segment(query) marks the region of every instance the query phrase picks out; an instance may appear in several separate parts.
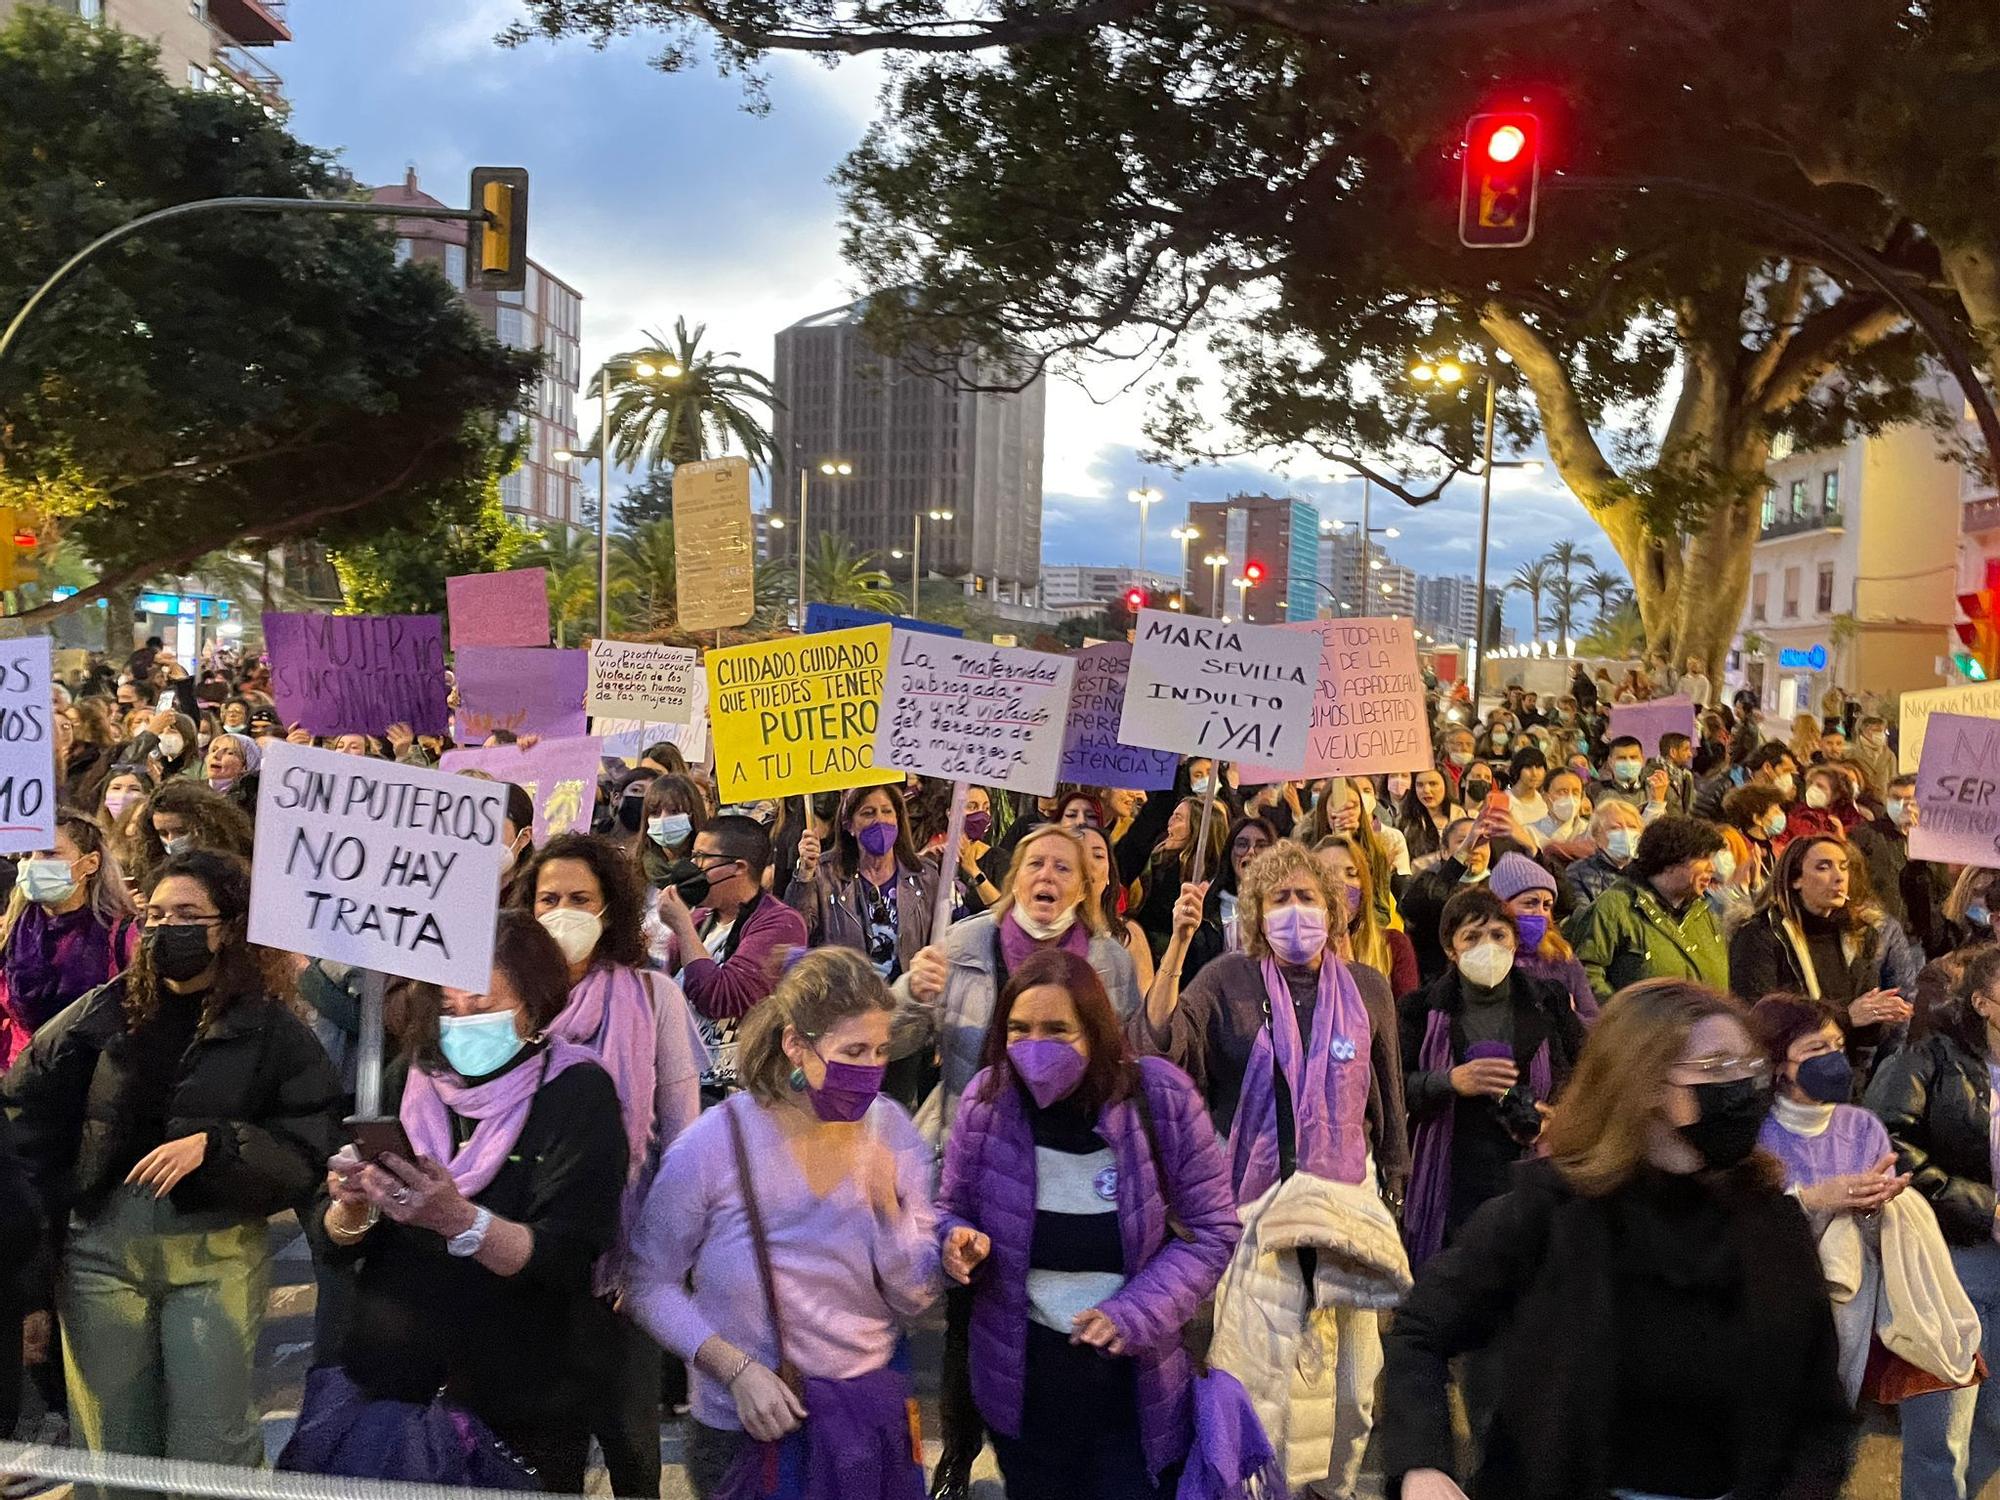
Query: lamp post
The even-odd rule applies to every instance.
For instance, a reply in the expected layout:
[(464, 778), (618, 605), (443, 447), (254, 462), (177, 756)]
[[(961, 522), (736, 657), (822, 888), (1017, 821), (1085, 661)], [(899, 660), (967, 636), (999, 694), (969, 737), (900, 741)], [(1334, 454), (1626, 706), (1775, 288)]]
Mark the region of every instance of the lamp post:
[[(1359, 601), (1352, 606), (1329, 590), (1329, 595), (1342, 610), (1352, 608), (1364, 615), (1367, 601), (1369, 574), (1380, 568), (1381, 564), (1372, 554), (1372, 537), (1377, 534), (1391, 539), (1400, 538), (1400, 528), (1392, 527), (1375, 528), (1370, 524), (1372, 500), (1372, 480), (1364, 474), (1364, 503), (1360, 531), (1362, 548), (1355, 592)], [(1334, 533), (1342, 531), (1347, 523), (1336, 520), (1325, 524), (1326, 529)]]
[(559, 461), (579, 461), (594, 457), (599, 467), (597, 532), (598, 550), (598, 638), (608, 638), (608, 474), (611, 433), (611, 379), (614, 371), (641, 379), (670, 381), (679, 378), (683, 372), (676, 362), (669, 360), (658, 362), (627, 356), (620, 356), (604, 362), (599, 371), (600, 422), (598, 438), (594, 450), (580, 452), (564, 449), (554, 450), (551, 456)]
[(1163, 497), (1160, 491), (1148, 485), (1128, 492), (1128, 499), (1140, 507), (1139, 524), (1138, 587), (1147, 587), (1145, 572), (1146, 529), (1147, 514), (1151, 505), (1160, 501)]
[(1252, 580), (1245, 576), (1240, 575), (1231, 580), (1231, 586), (1238, 591), (1239, 598), (1238, 609), (1238, 620), (1245, 619), (1247, 615), (1247, 592), (1252, 585)]
[(1177, 578), (1177, 594), (1185, 591), (1188, 572), (1188, 559), (1189, 543), (1200, 537), (1201, 533), (1198, 528), (1185, 524), (1170, 530), (1170, 537), (1180, 543), (1180, 569)]
[[(1485, 386), (1481, 510), (1478, 555), (1475, 648), (1469, 674), (1469, 683), (1473, 713), (1477, 717), (1487, 634), (1488, 563), (1491, 501), (1491, 477), (1494, 459), (1496, 378), (1490, 365), (1483, 370)], [(1418, 383), (1456, 386), (1464, 380), (1466, 371), (1457, 361), (1446, 359), (1435, 363), (1423, 362), (1411, 368), (1411, 378)]]
[[(797, 629), (803, 635), (807, 597), (806, 583), (809, 500), (809, 477), (812, 466), (802, 462), (799, 466), (799, 499), (798, 534), (795, 544), (797, 552)], [(853, 465), (845, 459), (821, 459), (818, 465), (819, 472), (826, 477), (844, 477), (853, 475)]]
[(936, 522), (954, 520), (954, 512), (948, 509), (933, 509), (926, 512), (921, 512), (913, 517), (911, 612), (913, 617), (920, 617), (921, 559), (923, 526), (926, 519)]
[(1212, 569), (1211, 617), (1220, 617), (1220, 609), (1221, 570), (1230, 561), (1225, 553), (1217, 552), (1205, 555), (1203, 562)]

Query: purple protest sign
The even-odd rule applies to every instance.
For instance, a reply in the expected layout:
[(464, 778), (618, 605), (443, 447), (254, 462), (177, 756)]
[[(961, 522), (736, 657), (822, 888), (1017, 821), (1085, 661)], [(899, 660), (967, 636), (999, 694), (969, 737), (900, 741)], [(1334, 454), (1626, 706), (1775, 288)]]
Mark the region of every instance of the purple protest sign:
[(1916, 786), (1917, 819), (1908, 836), (1910, 858), (1949, 864), (1965, 864), (1985, 868), (2000, 868), (2000, 719), (1935, 713), (1928, 720)]
[(453, 576), (446, 579), (447, 601), (453, 650), (469, 647), (548, 647), (550, 638), (546, 569), (537, 567), (497, 573)]
[(1073, 690), (1066, 719), (1058, 774), (1060, 781), (1131, 790), (1160, 790), (1173, 786), (1180, 756), (1173, 753), (1127, 746), (1118, 740), (1132, 648), (1129, 643), (1113, 641), (1072, 653), (1076, 665)]
[(564, 739), (546, 739), (525, 750), (516, 745), (447, 751), (440, 761), (442, 772), (478, 770), (527, 790), (535, 809), (533, 840), (539, 846), (550, 836), (564, 832), (590, 832), (598, 786), (603, 741), (595, 735)]
[(454, 651), (453, 665), (460, 698), (456, 738), (467, 744), (477, 743), (499, 728), (519, 735), (537, 734), (549, 739), (582, 736), (587, 728), (584, 704), (589, 658), (585, 650), (479, 647)]
[(1658, 754), (1659, 740), (1667, 733), (1681, 733), (1693, 738), (1695, 730), (1695, 709), (1690, 699), (1677, 697), (1613, 706), (1610, 711), (1607, 741), (1628, 735), (1638, 739), (1646, 755), (1650, 757)]
[(437, 616), (344, 616), (298, 613), (265, 613), (262, 620), (275, 704), (281, 719), (322, 737), (350, 732), (380, 735), (389, 724), (408, 724), (419, 735), (441, 736), (448, 731), (442, 626)]

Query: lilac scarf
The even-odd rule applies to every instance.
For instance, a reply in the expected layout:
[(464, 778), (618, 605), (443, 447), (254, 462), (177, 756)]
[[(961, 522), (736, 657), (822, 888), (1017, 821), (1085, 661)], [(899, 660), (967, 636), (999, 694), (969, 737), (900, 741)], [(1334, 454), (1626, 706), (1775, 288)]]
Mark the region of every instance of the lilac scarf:
[(1371, 1078), (1371, 1022), (1365, 1005), (1347, 967), (1329, 950), (1321, 962), (1310, 1046), (1303, 1045), (1289, 988), (1277, 962), (1268, 956), (1261, 966), (1267, 994), (1267, 1025), (1260, 1030), (1252, 1049), (1228, 1143), (1237, 1204), (1251, 1203), (1277, 1181), (1279, 1164), (1274, 1066), (1282, 1070), (1292, 1099), (1298, 1169), (1326, 1180), (1355, 1184), (1363, 1181), (1367, 1155), (1366, 1107)]
[[(1404, 1235), (1413, 1270), (1438, 1253), (1442, 1246), (1450, 1198), (1452, 1140), (1457, 1096), (1423, 1120), (1417, 1128), (1413, 1151), (1413, 1170), (1404, 1212)], [(1448, 1072), (1453, 1066), (1450, 1012), (1434, 1008), (1429, 1014), (1416, 1066), (1424, 1072)], [(1537, 1102), (1548, 1101), (1554, 1086), (1546, 1037), (1530, 1059), (1529, 1088)]]
[(1010, 974), (1035, 953), (1046, 948), (1059, 948), (1087, 959), (1091, 935), (1080, 914), (1061, 937), (1045, 942), (1034, 938), (1016, 921), (1011, 908), (997, 925), (1002, 960)]
[(1194, 1386), (1194, 1438), (1174, 1500), (1281, 1500), (1289, 1493), (1280, 1461), (1243, 1386), (1225, 1371), (1213, 1368), (1198, 1376)]
[[(462, 1195), (472, 1198), (489, 1186), (517, 1143), (537, 1092), (549, 1080), (577, 1064), (594, 1060), (586, 1050), (551, 1038), (541, 1059), (530, 1059), (479, 1085), (467, 1085), (450, 1072), (411, 1068), (398, 1115), (414, 1149), (445, 1166)], [(475, 1120), (475, 1129), (463, 1147), (455, 1147), (450, 1115)]]
[(549, 1036), (583, 1047), (610, 1074), (618, 1093), (629, 1149), (627, 1186), (643, 1182), (649, 1156), (654, 1121), (659, 1045), (651, 996), (639, 971), (620, 965), (598, 965), (589, 970), (571, 990), (569, 1002), (548, 1029)]

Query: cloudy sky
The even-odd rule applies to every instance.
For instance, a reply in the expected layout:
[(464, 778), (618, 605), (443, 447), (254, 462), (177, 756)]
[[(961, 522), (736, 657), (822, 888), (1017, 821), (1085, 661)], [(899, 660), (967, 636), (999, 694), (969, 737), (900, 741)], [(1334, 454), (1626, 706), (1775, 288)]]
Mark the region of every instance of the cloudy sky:
[[(291, 127), (305, 140), (339, 151), (354, 174), (370, 183), (395, 180), (414, 164), (424, 186), (449, 202), (462, 202), (467, 171), (475, 163), (524, 164), (534, 176), (532, 254), (584, 293), (584, 367), (681, 316), (709, 324), (711, 343), (768, 372), (778, 328), (849, 300), (857, 291), (838, 253), (838, 202), (827, 178), (872, 117), (879, 75), (873, 64), (782, 58), (773, 63), (767, 115), (746, 113), (740, 86), (703, 68), (667, 76), (650, 67), (643, 38), (597, 51), (581, 43), (502, 50), (491, 39), (517, 12), (516, 0), (290, 0), (296, 41), (271, 54), (296, 104)], [(1136, 510), (1125, 497), (1140, 480), (1141, 398), (1111, 398), (1120, 381), (1100, 369), (1089, 388), (1061, 380), (1050, 387), (1044, 526), (1046, 561), (1131, 565), (1138, 552)], [(1562, 536), (1576, 537), (1609, 562), (1609, 549), (1583, 511), (1550, 476), (1497, 474), (1491, 573), (1497, 580)], [(1302, 493), (1332, 517), (1359, 517), (1360, 482), (1323, 482), (1313, 469), (1295, 468), (1291, 480), (1244, 466), (1148, 476), (1167, 496), (1152, 513), (1149, 566), (1168, 558), (1167, 532), (1186, 502), (1248, 490)], [(1403, 528), (1389, 555), (1423, 573), (1472, 573), (1476, 558), (1478, 485), (1466, 478), (1443, 500), (1421, 511), (1378, 503), (1375, 522)], [(1526, 603), (1510, 601), (1509, 622), (1525, 625)]]

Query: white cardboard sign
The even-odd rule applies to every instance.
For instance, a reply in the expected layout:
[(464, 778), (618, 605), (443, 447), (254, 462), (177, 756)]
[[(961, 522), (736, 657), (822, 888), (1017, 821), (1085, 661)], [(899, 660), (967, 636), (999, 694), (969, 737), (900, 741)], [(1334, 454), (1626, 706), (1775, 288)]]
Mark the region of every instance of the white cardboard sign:
[(1318, 635), (1280, 627), (1234, 624), (1150, 609), (1139, 612), (1118, 740), (1125, 744), (1225, 760), (1284, 765), (1302, 761), (1318, 683), (1321, 643)]
[(45, 635), (0, 641), (0, 853), (21, 853), (52, 848), (57, 800), (54, 776), (50, 639)]
[(490, 984), (507, 788), (499, 783), (274, 741), (264, 748), (257, 813), (249, 935), (253, 943), (408, 978), (484, 993)]
[(1046, 796), (1054, 792), (1074, 672), (1074, 662), (1068, 656), (893, 629), (874, 753), (875, 766)]
[(692, 648), (594, 638), (588, 644), (588, 679), (585, 702), (586, 713), (594, 717), (631, 719), (662, 724), (687, 724), (693, 716), (694, 684), (702, 679), (698, 652)]

